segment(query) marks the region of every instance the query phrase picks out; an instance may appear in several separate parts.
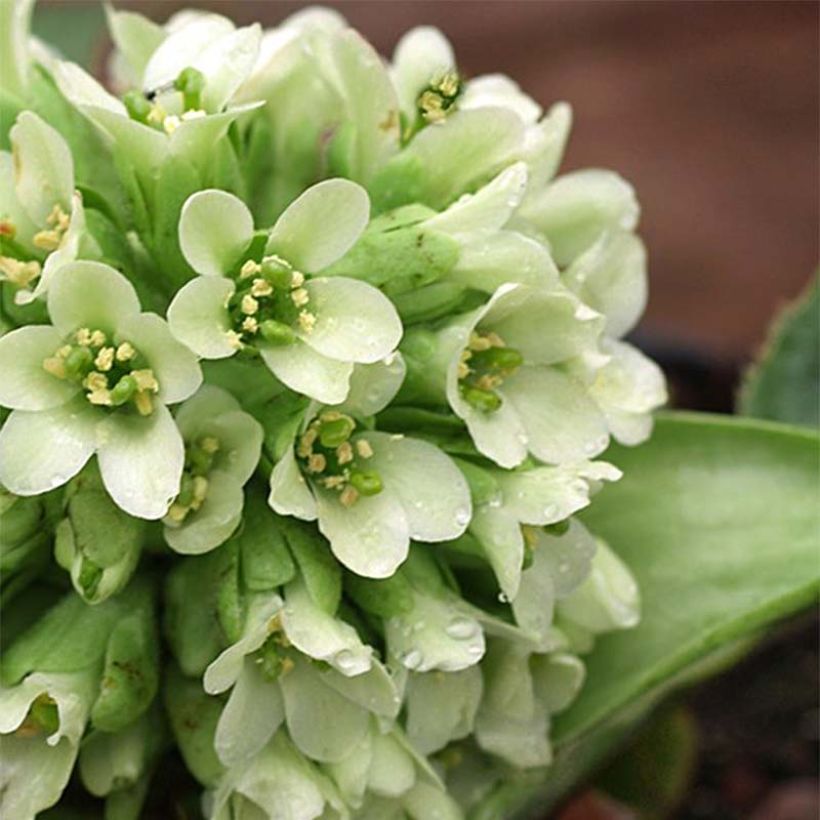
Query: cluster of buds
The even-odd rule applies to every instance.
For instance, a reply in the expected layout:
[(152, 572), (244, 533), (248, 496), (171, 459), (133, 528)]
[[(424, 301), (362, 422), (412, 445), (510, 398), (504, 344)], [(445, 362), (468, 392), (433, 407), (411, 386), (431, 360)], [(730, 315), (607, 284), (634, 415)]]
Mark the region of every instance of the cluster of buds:
[(206, 12), (182, 12), (161, 25), (133, 13), (106, 9), (115, 50), (107, 90), (78, 66), (45, 54), (26, 29), (31, 3), (2, 4), (3, 100), (15, 117), (0, 153), (0, 368), (0, 600), (8, 649), (0, 667), (0, 815), (27, 820), (79, 791), (65, 788), (73, 777), (114, 817), (134, 816), (158, 795), (153, 778), (173, 746), (202, 788), (196, 797), (207, 820), (238, 817), (463, 819), (516, 769), (549, 766), (551, 717), (570, 706), (585, 681), (584, 657), (601, 633), (636, 625), (640, 596), (628, 567), (575, 516), (619, 470), (601, 458), (613, 439), (630, 446), (646, 439), (666, 391), (658, 368), (623, 338), (638, 321), (646, 300), (645, 252), (635, 232), (639, 210), (631, 187), (614, 173), (592, 170), (556, 176), (572, 117), (563, 102), (546, 111), (504, 76), (466, 77), (442, 33), (426, 27), (407, 33), (387, 63), (333, 10), (306, 9), (267, 32)]

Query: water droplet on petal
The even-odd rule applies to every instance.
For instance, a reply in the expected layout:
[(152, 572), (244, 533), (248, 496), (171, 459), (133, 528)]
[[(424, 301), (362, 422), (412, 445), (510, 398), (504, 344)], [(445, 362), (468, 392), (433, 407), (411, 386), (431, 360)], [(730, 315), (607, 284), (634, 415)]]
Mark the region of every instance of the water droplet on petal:
[(470, 512), (468, 508), (463, 507), (456, 510), (455, 515), (455, 520), (457, 524), (462, 526), (468, 524), (470, 520)]
[(414, 649), (407, 652), (402, 659), (402, 662), (405, 667), (412, 670), (418, 669), (421, 665), (423, 661), (423, 657), (420, 651), (416, 649)]
[(477, 623), (470, 618), (462, 616), (458, 616), (451, 621), (445, 628), (445, 633), (450, 637), (459, 640), (464, 640), (474, 637), (479, 628)]

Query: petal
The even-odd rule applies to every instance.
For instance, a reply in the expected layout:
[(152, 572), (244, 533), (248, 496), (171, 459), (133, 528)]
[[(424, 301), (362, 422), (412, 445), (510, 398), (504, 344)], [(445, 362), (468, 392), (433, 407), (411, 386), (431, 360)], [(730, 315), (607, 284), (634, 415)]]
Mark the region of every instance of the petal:
[(507, 379), (500, 390), (504, 399), (514, 406), (524, 426), (530, 452), (544, 462), (558, 464), (565, 462), (576, 462), (596, 455), (606, 449), (609, 440), (605, 419), (582, 385), (554, 368), (544, 367), (521, 367), (517, 373)]
[(460, 599), (435, 597), (416, 591), (414, 605), (410, 612), (385, 621), (385, 637), (391, 654), (396, 656), (406, 668), (416, 672), (426, 672), (436, 670), (451, 672), (462, 670), (478, 663), (484, 654), (485, 648), (484, 634), (477, 620), (467, 614), (460, 606)]
[(273, 510), (282, 515), (291, 515), (304, 520), (311, 521), (316, 519), (318, 515), (318, 508), (312, 492), (300, 470), (292, 448), (288, 448), (275, 466), (271, 474), (268, 502)]
[(0, 187), (0, 212), (16, 229), (16, 239), (29, 250), (33, 250), (32, 238), (39, 228), (31, 220), (17, 197), (14, 182), (15, 175), (13, 158), (10, 151), (0, 151), (0, 179), (2, 183)]
[(530, 191), (537, 192), (554, 176), (562, 160), (572, 123), (572, 109), (566, 102), (558, 102), (551, 106), (546, 115), (535, 125), (527, 128), (522, 158), (526, 160), (530, 171)]
[(428, 86), (447, 72), (455, 69), (455, 59), (451, 45), (443, 34), (436, 28), (421, 25), (404, 34), (397, 45), (393, 55), (393, 77), (402, 110), (411, 119), (415, 119), (417, 96)]
[(102, 85), (75, 63), (64, 61), (58, 61), (53, 70), (54, 78), (60, 90), (66, 99), (81, 110), (91, 107), (116, 115), (125, 121), (128, 117), (127, 112), (123, 103), (104, 89)]
[(408, 525), (402, 504), (387, 490), (370, 497), (361, 496), (351, 507), (342, 506), (336, 495), (324, 490), (317, 490), (317, 502), (320, 530), (330, 542), (333, 553), (342, 564), (352, 571), (365, 577), (380, 578), (389, 577), (406, 558), (409, 550), (409, 538)]
[(527, 364), (551, 364), (565, 361), (589, 350), (596, 350), (597, 342), (603, 328), (605, 319), (582, 303), (568, 290), (559, 285), (557, 290), (520, 285), (505, 292), (495, 299), (478, 325), (480, 329), (492, 329), (511, 347), (520, 351)]
[(556, 652), (551, 654), (534, 656), (531, 660), (531, 665), (535, 694), (550, 714), (561, 712), (571, 704), (582, 688), (586, 674), (585, 666), (582, 660), (576, 656), (565, 652)]
[(309, 309), (316, 314), (316, 323), (310, 333), (300, 335), (305, 343), (321, 354), (333, 359), (350, 362), (371, 363), (377, 362), (394, 351), (402, 335), (402, 323), (391, 301), (374, 287), (364, 282), (344, 277), (310, 279), (304, 286), (310, 296)]
[(345, 676), (356, 676), (368, 671), (371, 667), (372, 649), (362, 643), (353, 627), (323, 610), (314, 604), (303, 581), (298, 579), (287, 585), (285, 592), (285, 607), (283, 611), (283, 628), (288, 638), (297, 649), (316, 660), (325, 661)]
[(195, 193), (186, 200), (182, 208), (178, 230), (180, 247), (187, 261), (198, 274), (213, 276), (223, 276), (231, 271), (246, 250), (253, 236), (253, 218), (248, 208), (238, 197), (224, 191), (210, 189)]
[(255, 661), (246, 657), (242, 669), (219, 719), (214, 739), (214, 747), (221, 762), (227, 766), (246, 764), (268, 743), (284, 720), (284, 705), (278, 682), (267, 679)]
[(351, 378), (348, 396), (342, 405), (337, 406), (339, 411), (361, 418), (374, 415), (384, 409), (395, 397), (404, 380), (406, 372), (406, 365), (400, 353), (396, 352), (391, 354), (380, 361), (369, 364), (355, 364)]
[(470, 532), (480, 541), (489, 562), (492, 567), (502, 592), (510, 601), (517, 596), (524, 555), (524, 541), (519, 520), (505, 509), (493, 508), (489, 505), (484, 505), (475, 511), (470, 526)]
[(182, 438), (168, 409), (163, 404), (156, 404), (150, 416), (144, 417), (114, 411), (99, 424), (97, 433), (98, 461), (104, 485), (115, 503), (126, 512), (136, 517), (152, 520), (163, 518), (178, 492), (184, 463), (184, 447)]
[(508, 402), (503, 402), (498, 409), (490, 413), (483, 412), (470, 406), (457, 395), (449, 397), (450, 404), (456, 414), (464, 420), (474, 444), (479, 452), (499, 465), (506, 468), (515, 467), (525, 459), (527, 454), (527, 436), (521, 419), (516, 409)]
[(475, 194), (465, 194), (444, 211), (425, 222), (426, 227), (455, 235), (468, 234), (477, 231), (491, 231), (500, 230), (507, 222), (523, 198), (527, 185), (527, 168), (525, 163), (518, 162), (505, 169)]
[(463, 245), (456, 265), (448, 274), (448, 279), (462, 284), (466, 287), (478, 289), (491, 294), (503, 284), (511, 282), (524, 284), (540, 288), (551, 288), (558, 282), (558, 271), (546, 247), (534, 239), (512, 231), (503, 230), (470, 235)]
[(518, 84), (505, 75), (499, 74), (477, 76), (468, 82), (464, 93), (459, 102), (459, 107), (464, 110), (487, 107), (494, 107), (501, 108), (515, 112), (526, 125), (533, 125), (541, 116), (543, 108), (531, 98), (522, 92)]
[(351, 701), (380, 716), (396, 719), (401, 706), (401, 698), (394, 679), (387, 670), (376, 658), (372, 658), (370, 671), (351, 677), (342, 674), (333, 669), (319, 671), (323, 681)]
[(435, 753), (452, 741), (462, 739), (472, 732), (475, 716), (481, 697), (483, 687), (480, 669), (476, 666), (444, 675), (436, 674), (411, 674), (408, 679), (406, 694), (407, 722), (407, 737), (422, 755)]
[(577, 588), (590, 574), (590, 564), (597, 550), (596, 541), (583, 524), (576, 519), (571, 519), (568, 530), (559, 535), (543, 531), (536, 534), (535, 554), (533, 564), (525, 573), (550, 575), (556, 596), (559, 600), (565, 598)]
[(141, 78), (150, 57), (167, 36), (164, 28), (140, 14), (133, 12), (117, 10), (107, 5), (105, 7), (108, 29), (118, 52), (124, 57), (134, 78)]
[(298, 339), (292, 344), (279, 347), (261, 347), (260, 352), (263, 359), (273, 374), (288, 387), (295, 391), (325, 404), (338, 404), (345, 400), (349, 389), (349, 382), (353, 369), (353, 364), (326, 357)]
[(241, 410), (237, 410), (217, 416), (203, 428), (204, 433), (215, 436), (219, 440), (220, 448), (215, 457), (214, 468), (232, 476), (240, 485), (244, 485), (253, 474), (259, 462), (264, 435), (263, 427), (249, 414)]
[(172, 522), (166, 521), (164, 531), (165, 540), (174, 551), (181, 554), (201, 554), (209, 551), (224, 543), (234, 532), (241, 521), (244, 498), (242, 485), (235, 476), (215, 469), (208, 474), (208, 487), (207, 494), (200, 508), (190, 513), (181, 525), (174, 526)]
[(429, 542), (453, 539), (464, 533), (471, 516), (472, 510), (469, 488), (463, 475), (451, 459), (437, 447), (424, 441), (376, 432), (371, 432), (357, 437), (371, 442), (374, 454), (367, 466), (380, 473), (385, 486), (385, 491), (397, 496), (403, 507), (412, 539)]
[(175, 415), (176, 423), (183, 437), (187, 441), (200, 435), (209, 422), (223, 414), (242, 410), (241, 406), (231, 393), (219, 387), (207, 383), (202, 385), (196, 393), (179, 406)]
[(74, 190), (74, 172), (72, 156), (68, 146), (60, 134), (32, 111), (23, 111), (9, 133), (14, 159), (16, 193), (20, 203), (36, 226), (41, 229), (46, 229), (46, 219), (57, 204), (66, 212), (70, 212), (72, 195)]
[(0, 369), (3, 375), (0, 385), (0, 405), (14, 409), (33, 411), (44, 410), (62, 405), (78, 391), (77, 385), (56, 377), (44, 370), (43, 361), (54, 354), (63, 343), (63, 338), (54, 327), (43, 325), (20, 327), (0, 337)]
[(139, 300), (132, 284), (112, 267), (102, 263), (91, 261), (76, 261), (62, 267), (53, 277), (48, 292), (48, 311), (54, 325), (60, 333), (66, 335), (82, 327), (102, 330), (109, 334), (113, 333), (120, 322), (138, 314), (140, 310)]
[(510, 599), (516, 622), (525, 632), (533, 636), (536, 641), (543, 645), (549, 638), (550, 629), (552, 625), (556, 593), (553, 578), (554, 565), (547, 553), (547, 546), (539, 541), (538, 546), (544, 548), (534, 550), (532, 564), (522, 573), (520, 584), (515, 596)]
[(322, 762), (335, 762), (344, 758), (355, 745), (359, 743), (367, 732), (370, 718), (367, 710), (351, 702), (323, 683), (317, 671), (306, 662), (299, 659), (291, 670), (279, 679), (284, 699), (287, 727), (292, 740), (302, 753), (314, 760)]
[(556, 261), (562, 268), (589, 248), (607, 231), (615, 229), (629, 231), (634, 229), (638, 223), (639, 208), (633, 187), (614, 172), (596, 169), (588, 169), (567, 174), (558, 178), (540, 192), (528, 199), (519, 213), (533, 223), (549, 240)]
[(6, 420), (0, 432), (0, 483), (14, 494), (28, 496), (47, 492), (64, 484), (79, 472), (94, 452), (96, 424), (101, 415), (81, 397), (74, 401), (49, 410), (34, 412), (14, 410)]
[(271, 231), (266, 250), (268, 254), (277, 254), (287, 260), (295, 267), (305, 273), (315, 273), (330, 265), (345, 254), (354, 244), (368, 223), (370, 208), (369, 198), (365, 190), (354, 182), (342, 179), (330, 179), (319, 183), (309, 188), (290, 205), (279, 218)]
[(261, 28), (257, 23), (227, 33), (210, 43), (198, 56), (192, 65), (205, 75), (206, 81), (202, 97), (202, 108), (210, 113), (222, 110), (251, 72), (257, 60), (261, 38)]
[(173, 335), (195, 353), (206, 359), (220, 359), (232, 356), (237, 350), (229, 341), (227, 333), (231, 328), (230, 318), (225, 304), (235, 289), (234, 283), (228, 278), (207, 276), (195, 278), (185, 284), (176, 294), (167, 311), (168, 324)]
[(564, 281), (586, 304), (606, 317), (606, 331), (608, 336), (619, 338), (633, 328), (645, 309), (647, 298), (646, 250), (641, 240), (633, 234), (619, 231), (606, 234), (587, 251), (576, 259), (563, 275)]
[(125, 319), (118, 324), (117, 335), (118, 341), (128, 341), (142, 354), (146, 357), (159, 383), (159, 397), (163, 402), (171, 404), (184, 400), (193, 394), (201, 385), (203, 376), (196, 357), (188, 348), (173, 337), (167, 323), (158, 315), (151, 313), (142, 313)]
[(370, 791), (388, 797), (399, 797), (412, 787), (416, 779), (416, 771), (413, 759), (394, 737), (388, 734), (375, 734), (373, 738), (372, 760), (369, 775), (368, 787)]

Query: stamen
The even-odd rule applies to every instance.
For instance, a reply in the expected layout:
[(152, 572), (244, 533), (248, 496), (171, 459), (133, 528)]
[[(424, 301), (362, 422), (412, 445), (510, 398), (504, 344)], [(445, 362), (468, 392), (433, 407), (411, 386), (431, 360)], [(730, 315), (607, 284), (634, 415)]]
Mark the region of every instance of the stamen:
[(350, 508), (359, 499), (359, 491), (349, 483), (342, 491), (339, 497), (339, 499), (343, 506)]
[(304, 310), (299, 313), (298, 320), (299, 326), (302, 331), (307, 334), (312, 332), (316, 324), (317, 319), (316, 315), (305, 310)]
[(94, 366), (100, 371), (106, 372), (112, 369), (115, 353), (115, 349), (112, 347), (104, 347), (99, 352), (94, 360)]
[(360, 438), (356, 440), (356, 450), (359, 456), (365, 459), (368, 459), (372, 457), (374, 453), (371, 445), (366, 439)]
[(25, 288), (34, 280), (40, 276), (41, 272), (41, 267), (40, 263), (34, 260), (26, 262), (10, 257), (0, 256), (0, 280), (8, 281), (17, 286)]
[(262, 268), (261, 265), (253, 260), (249, 259), (242, 266), (240, 270), (240, 279), (244, 279), (252, 277), (261, 272)]
[(254, 297), (249, 294), (247, 294), (242, 297), (241, 304), (241, 309), (244, 314), (249, 315), (253, 315), (257, 313), (259, 309), (259, 303)]
[(116, 354), (116, 360), (119, 362), (126, 362), (130, 360), (134, 357), (136, 352), (132, 345), (127, 342), (123, 342), (117, 347)]
[(266, 279), (258, 278), (252, 282), (251, 293), (253, 297), (263, 297), (268, 296), (273, 293), (273, 287)]
[(309, 303), (310, 299), (308, 291), (301, 287), (299, 287), (292, 291), (291, 296), (292, 301), (296, 307), (304, 307)]

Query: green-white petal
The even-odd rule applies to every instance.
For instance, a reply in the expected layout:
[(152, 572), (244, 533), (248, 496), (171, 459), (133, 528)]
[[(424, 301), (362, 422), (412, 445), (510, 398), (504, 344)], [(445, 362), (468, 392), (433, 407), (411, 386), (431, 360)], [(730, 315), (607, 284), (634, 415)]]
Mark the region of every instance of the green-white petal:
[(459, 101), (459, 107), (465, 110), (488, 107), (501, 108), (515, 112), (525, 124), (532, 125), (539, 119), (542, 113), (542, 108), (530, 97), (522, 92), (518, 84), (508, 77), (501, 74), (491, 74), (477, 77), (469, 81), (462, 97)]
[(0, 405), (14, 409), (32, 411), (45, 410), (65, 404), (79, 389), (75, 384), (56, 377), (43, 369), (43, 360), (54, 355), (63, 342), (63, 338), (54, 327), (43, 325), (33, 325), (19, 328), (0, 337), (0, 369), (3, 375), (0, 385)]
[(334, 669), (320, 670), (320, 675), (325, 683), (351, 701), (358, 704), (377, 715), (395, 720), (401, 707), (401, 699), (396, 682), (384, 665), (374, 657), (371, 661), (370, 671), (351, 677), (342, 674)]
[(187, 282), (175, 295), (167, 311), (168, 324), (173, 335), (197, 355), (207, 359), (218, 359), (230, 357), (236, 352), (236, 347), (230, 343), (228, 333), (232, 324), (225, 304), (235, 290), (235, 284), (228, 278), (212, 276), (202, 276)]
[(447, 72), (455, 69), (455, 59), (451, 45), (438, 29), (426, 26), (419, 26), (404, 34), (397, 45), (393, 55), (393, 78), (402, 111), (413, 122), (416, 114), (416, 102), (419, 95), (427, 86), (439, 79)]
[(268, 503), (274, 511), (282, 515), (291, 515), (301, 519), (311, 521), (317, 519), (318, 511), (316, 501), (311, 490), (298, 465), (292, 448), (288, 448), (275, 466), (271, 474)]
[(542, 646), (549, 640), (553, 617), (556, 593), (554, 576), (555, 564), (546, 553), (547, 549), (542, 538), (537, 544), (544, 549), (534, 549), (531, 565), (521, 575), (520, 583), (515, 595), (510, 601), (517, 625)]
[(320, 530), (329, 541), (334, 555), (342, 564), (353, 572), (366, 577), (381, 578), (389, 577), (407, 557), (410, 539), (409, 528), (403, 505), (387, 488), (377, 495), (360, 497), (350, 508), (343, 506), (335, 493), (318, 488), (316, 497)]
[(586, 671), (583, 661), (576, 656), (566, 652), (556, 652), (550, 654), (533, 656), (530, 662), (535, 694), (550, 714), (559, 713), (569, 706), (579, 693), (584, 682)]
[(188, 441), (198, 436), (203, 435), (209, 423), (223, 414), (236, 412), (241, 410), (241, 405), (233, 395), (226, 390), (211, 384), (204, 383), (195, 394), (178, 407), (175, 414), (176, 423), (184, 439)]
[(369, 671), (372, 663), (372, 649), (360, 640), (355, 629), (343, 621), (325, 612), (313, 602), (302, 579), (296, 579), (285, 587), (285, 606), (282, 613), (283, 628), (289, 640), (297, 649), (315, 660), (324, 661), (346, 676), (357, 676)]
[(458, 416), (464, 420), (476, 449), (483, 455), (505, 468), (512, 468), (520, 464), (527, 456), (528, 437), (523, 423), (517, 411), (510, 402), (503, 402), (499, 408), (491, 413), (485, 413), (467, 404), (459, 395), (455, 386), (451, 390), (448, 384), (448, 398), (451, 406)]
[(580, 461), (597, 455), (607, 448), (609, 440), (606, 421), (594, 402), (580, 383), (554, 368), (524, 366), (506, 380), (500, 391), (504, 399), (514, 406), (524, 427), (528, 450), (543, 462), (556, 464)]
[(245, 657), (243, 666), (217, 724), (214, 744), (217, 754), (224, 765), (231, 766), (248, 763), (271, 739), (284, 720), (284, 705), (278, 682), (267, 679), (254, 659)]
[(214, 468), (231, 476), (241, 485), (245, 484), (253, 474), (259, 462), (264, 435), (263, 427), (249, 414), (240, 409), (217, 416), (203, 428), (203, 432), (214, 436), (219, 439), (220, 447), (214, 459)]
[(167, 543), (176, 553), (192, 555), (205, 553), (221, 545), (232, 535), (241, 521), (244, 499), (242, 484), (235, 476), (217, 469), (212, 469), (207, 476), (208, 484), (207, 494), (199, 510), (190, 512), (181, 525), (165, 519), (164, 536)]
[(391, 734), (383, 734), (375, 733), (373, 737), (372, 758), (368, 781), (369, 788), (372, 792), (387, 797), (399, 797), (407, 791), (414, 785), (416, 778), (416, 771), (413, 758)]
[(133, 12), (117, 10), (106, 4), (105, 9), (108, 28), (117, 50), (125, 60), (134, 79), (141, 78), (152, 54), (167, 36), (162, 27), (140, 14)]
[(528, 199), (521, 208), (521, 215), (532, 222), (549, 240), (556, 261), (562, 268), (592, 246), (608, 230), (633, 230), (638, 222), (639, 208), (632, 186), (614, 172), (596, 169), (575, 171), (558, 178), (540, 192)]
[(306, 661), (299, 659), (290, 671), (280, 677), (280, 684), (284, 698), (286, 720), (290, 737), (303, 754), (314, 760), (322, 762), (337, 762), (343, 759), (368, 731), (370, 716), (367, 710), (348, 700), (323, 682), (317, 671)]
[(341, 179), (329, 179), (314, 185), (298, 197), (281, 215), (271, 231), (265, 252), (276, 254), (286, 259), (295, 267), (305, 273), (315, 273), (327, 267), (340, 258), (352, 247), (368, 223), (370, 208), (369, 198), (365, 189), (352, 181)]
[(562, 600), (572, 593), (590, 574), (592, 561), (597, 551), (597, 541), (577, 519), (571, 519), (567, 531), (559, 534), (542, 531), (535, 534), (536, 542), (534, 548), (535, 559), (532, 565), (525, 573), (548, 575), (552, 580), (556, 598)]
[(374, 415), (384, 409), (395, 397), (404, 380), (406, 372), (406, 365), (400, 353), (396, 352), (389, 355), (380, 361), (370, 364), (355, 364), (351, 378), (348, 396), (342, 405), (337, 406), (339, 411), (361, 418)]
[(435, 753), (452, 741), (462, 739), (471, 733), (483, 689), (481, 673), (476, 665), (463, 670), (442, 675), (437, 673), (421, 674), (410, 674), (406, 688), (407, 734), (409, 741), (423, 754)]
[(99, 423), (97, 430), (97, 451), (99, 467), (106, 490), (119, 507), (134, 517), (151, 520), (162, 519), (178, 492), (184, 463), (184, 445), (180, 434), (168, 409), (163, 404), (156, 404), (151, 414), (145, 417), (114, 412)]
[(0, 484), (16, 495), (37, 495), (51, 490), (64, 484), (81, 470), (95, 450), (96, 425), (102, 415), (81, 397), (66, 404), (45, 411), (33, 412), (14, 410), (6, 420), (0, 432)]
[(133, 286), (124, 276), (108, 265), (92, 261), (75, 261), (60, 268), (53, 277), (49, 288), (47, 304), (49, 314), (54, 325), (59, 332), (66, 335), (80, 328), (99, 329), (112, 335), (120, 323), (129, 318), (135, 317), (140, 311), (139, 299)]
[(555, 174), (561, 162), (572, 125), (572, 109), (566, 102), (558, 102), (551, 106), (546, 115), (535, 125), (527, 128), (522, 158), (526, 160), (530, 171), (530, 182), (529, 191), (535, 196)]
[(469, 488), (463, 475), (450, 458), (434, 445), (417, 439), (371, 431), (358, 437), (371, 443), (374, 454), (367, 464), (381, 475), (386, 491), (397, 497), (403, 507), (411, 538), (420, 541), (433, 542), (457, 538), (465, 531), (472, 512)]
[(470, 532), (478, 539), (491, 566), (503, 594), (511, 600), (517, 595), (524, 555), (524, 542), (519, 519), (505, 509), (487, 504), (476, 509), (470, 524)]
[(178, 228), (180, 247), (187, 261), (197, 273), (209, 276), (224, 276), (234, 268), (247, 248), (253, 236), (253, 218), (247, 206), (237, 197), (225, 191), (209, 189), (195, 193), (186, 200), (182, 209)]
[(300, 333), (302, 340), (309, 346), (324, 356), (341, 361), (371, 364), (379, 361), (394, 351), (402, 335), (402, 324), (394, 305), (378, 289), (364, 282), (344, 277), (310, 279), (305, 285), (310, 297), (309, 310), (316, 315), (316, 324), (309, 333)]
[(338, 404), (344, 401), (348, 394), (350, 378), (353, 370), (353, 363), (324, 356), (299, 339), (293, 343), (279, 347), (265, 346), (260, 348), (261, 356), (272, 373), (289, 388), (325, 404)]
[(31, 111), (23, 111), (9, 133), (14, 159), (16, 193), (19, 201), (33, 223), (40, 229), (46, 229), (46, 220), (55, 205), (59, 205), (66, 213), (70, 213), (74, 184), (73, 160), (68, 145), (58, 132)]
[(202, 383), (203, 375), (196, 356), (183, 344), (174, 338), (165, 320), (153, 313), (143, 313), (135, 316), (130, 316), (119, 322), (116, 333), (118, 342), (128, 341), (141, 353), (145, 356), (159, 384), (159, 397), (161, 401), (171, 404), (182, 401), (195, 393)]

